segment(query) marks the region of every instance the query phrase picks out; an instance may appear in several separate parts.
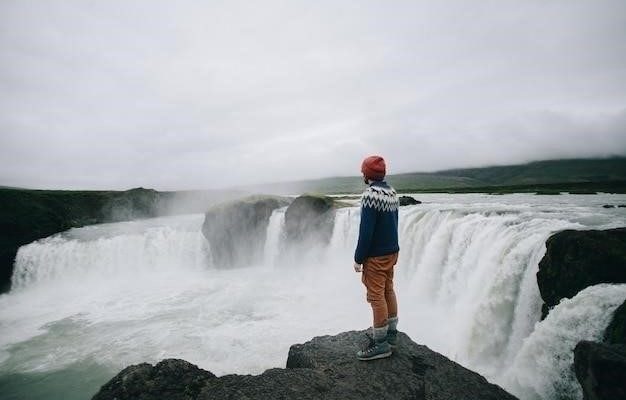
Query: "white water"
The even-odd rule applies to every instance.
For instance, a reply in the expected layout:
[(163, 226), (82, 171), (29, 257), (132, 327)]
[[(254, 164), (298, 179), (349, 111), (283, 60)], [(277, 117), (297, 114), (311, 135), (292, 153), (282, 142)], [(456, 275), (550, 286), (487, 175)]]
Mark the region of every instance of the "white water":
[[(329, 246), (321, 253), (282, 265), (278, 262), (283, 243), (284, 209), (275, 211), (268, 226), (264, 258), (260, 265), (230, 270), (215, 268), (200, 229), (204, 216), (198, 215), (94, 226), (69, 231), (22, 247), (17, 256), (13, 292), (0, 296), (0, 374), (58, 370), (89, 359), (114, 371), (131, 363), (155, 362), (166, 357), (184, 358), (216, 373), (258, 373), (267, 368), (284, 366), (289, 346), (317, 335), (364, 328), (370, 324), (370, 313), (359, 278), (351, 267), (360, 211), (356, 207), (339, 209)], [(537, 264), (545, 250), (545, 239), (561, 229), (606, 228), (626, 225), (623, 209), (602, 209), (601, 204), (626, 203), (626, 196), (557, 196), (417, 195), (425, 204), (401, 208), (400, 222), (401, 256), (395, 272), (402, 328), (414, 339), (487, 376), (524, 399), (555, 399), (555, 388), (576, 386), (572, 376), (561, 372), (568, 362), (552, 363), (544, 360), (563, 359), (579, 339), (591, 338), (604, 330), (613, 307), (626, 299), (623, 287), (596, 287), (557, 307), (544, 322), (538, 323), (541, 303), (536, 283)], [(564, 330), (570, 334), (566, 345), (562, 337)]]
[(527, 339), (513, 361), (502, 375), (498, 377), (499, 383), (506, 387), (515, 394), (526, 399), (560, 398), (565, 399), (582, 398), (582, 391), (576, 379), (573, 367), (575, 345), (582, 340), (601, 341), (606, 327), (610, 322), (612, 313), (626, 298), (626, 284), (616, 285), (600, 284), (583, 290), (571, 299), (565, 299), (550, 312), (544, 321), (537, 323), (533, 332)]

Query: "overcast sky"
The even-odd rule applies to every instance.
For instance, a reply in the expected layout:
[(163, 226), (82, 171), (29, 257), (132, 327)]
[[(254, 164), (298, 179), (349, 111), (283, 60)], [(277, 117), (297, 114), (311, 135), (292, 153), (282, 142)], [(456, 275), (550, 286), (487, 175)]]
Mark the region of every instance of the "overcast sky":
[(626, 155), (626, 2), (622, 0), (416, 1), (85, 1), (1, 1), (0, 6), (0, 185), (48, 188), (124, 189), (139, 186), (166, 189), (210, 188), (341, 175), (358, 175), (362, 157), (376, 153), (386, 157), (390, 173), (437, 170), (455, 167), (516, 163), (549, 158)]

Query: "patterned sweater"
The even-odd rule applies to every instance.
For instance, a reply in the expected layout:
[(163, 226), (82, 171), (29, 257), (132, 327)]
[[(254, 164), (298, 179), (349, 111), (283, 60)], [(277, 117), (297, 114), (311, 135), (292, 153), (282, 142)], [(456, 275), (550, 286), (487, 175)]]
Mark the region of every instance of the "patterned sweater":
[(391, 254), (399, 251), (398, 238), (398, 212), (399, 202), (395, 190), (383, 181), (374, 181), (370, 185), (363, 193), (361, 201), (361, 216), (359, 232), (359, 236), (354, 259), (356, 263), (362, 264), (366, 258)]

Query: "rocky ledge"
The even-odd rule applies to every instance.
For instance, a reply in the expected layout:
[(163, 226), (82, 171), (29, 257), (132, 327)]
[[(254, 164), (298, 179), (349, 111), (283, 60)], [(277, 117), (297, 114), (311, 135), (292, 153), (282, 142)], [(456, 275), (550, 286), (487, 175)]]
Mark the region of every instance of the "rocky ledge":
[(606, 230), (566, 230), (552, 235), (546, 242), (546, 254), (540, 262), (537, 277), (538, 286), (544, 303), (542, 310), (542, 320), (548, 314), (549, 310), (557, 304), (564, 298), (572, 298), (580, 291), (587, 287), (601, 283), (626, 283), (626, 227)]
[(575, 370), (577, 378), (582, 387), (585, 400), (609, 400), (626, 399), (626, 345), (620, 344), (608, 344), (586, 341), (582, 341), (577, 344), (574, 352), (575, 356)]
[(294, 345), (290, 348), (286, 368), (270, 369), (259, 375), (229, 375), (218, 377), (185, 361), (171, 359), (162, 361), (154, 366), (145, 363), (128, 367), (102, 387), (92, 400), (159, 399), (177, 400), (208, 399), (367, 399), (409, 399), (502, 400), (516, 398), (482, 377), (424, 346), (415, 343), (406, 335), (400, 332), (398, 345), (392, 357), (369, 362), (357, 361), (354, 353), (366, 343), (365, 332), (350, 331), (333, 336), (317, 337), (306, 343)]

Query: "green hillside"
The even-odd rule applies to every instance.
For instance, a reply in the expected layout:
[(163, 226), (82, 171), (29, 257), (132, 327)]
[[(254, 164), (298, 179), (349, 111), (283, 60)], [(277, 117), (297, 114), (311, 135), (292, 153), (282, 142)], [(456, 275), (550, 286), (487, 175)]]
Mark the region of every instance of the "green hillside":
[[(542, 161), (519, 165), (447, 170), (431, 173), (409, 173), (390, 175), (386, 179), (400, 192), (432, 192), (436, 191), (451, 192), (503, 192), (566, 191), (594, 192), (601, 191), (624, 192), (624, 182), (626, 182), (626, 156), (602, 159), (575, 159)], [(288, 193), (316, 192), (325, 193), (359, 193), (365, 188), (360, 176), (353, 176), (260, 185), (245, 188), (253, 192)]]
[(542, 161), (519, 165), (464, 169), (456, 169), (437, 172), (437, 176), (451, 176), (464, 177), (490, 185), (522, 185), (535, 184), (585, 182), (600, 182), (626, 180), (626, 157), (616, 157), (604, 159), (582, 159)]

